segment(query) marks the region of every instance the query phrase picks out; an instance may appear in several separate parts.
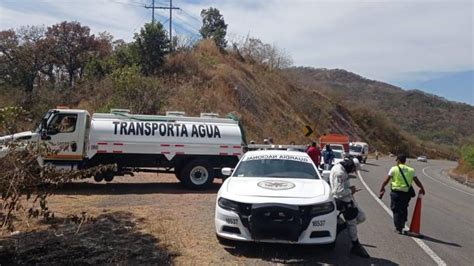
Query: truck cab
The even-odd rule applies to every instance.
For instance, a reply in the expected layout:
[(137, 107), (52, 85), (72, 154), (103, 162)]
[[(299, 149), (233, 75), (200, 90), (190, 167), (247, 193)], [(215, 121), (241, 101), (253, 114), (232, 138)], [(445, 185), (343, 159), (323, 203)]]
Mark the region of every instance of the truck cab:
[(76, 169), (82, 165), (83, 160), (86, 156), (88, 145), (88, 138), (90, 126), (90, 116), (88, 112), (84, 110), (74, 109), (51, 109), (44, 115), (38, 128), (35, 133), (38, 140), (44, 142), (52, 150), (46, 157), (39, 159), (46, 163), (50, 163), (60, 168)]
[(368, 144), (364, 142), (354, 142), (350, 144), (350, 150), (349, 154), (354, 156), (361, 162), (366, 163), (369, 150)]

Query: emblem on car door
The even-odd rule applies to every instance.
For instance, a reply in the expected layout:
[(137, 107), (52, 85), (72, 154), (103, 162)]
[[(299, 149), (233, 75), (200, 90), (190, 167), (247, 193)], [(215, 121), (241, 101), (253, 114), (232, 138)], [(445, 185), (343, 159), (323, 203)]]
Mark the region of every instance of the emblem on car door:
[(295, 184), (290, 182), (285, 181), (273, 180), (265, 180), (267, 181), (262, 181), (257, 184), (260, 187), (265, 189), (274, 190), (286, 190), (291, 189), (295, 187)]

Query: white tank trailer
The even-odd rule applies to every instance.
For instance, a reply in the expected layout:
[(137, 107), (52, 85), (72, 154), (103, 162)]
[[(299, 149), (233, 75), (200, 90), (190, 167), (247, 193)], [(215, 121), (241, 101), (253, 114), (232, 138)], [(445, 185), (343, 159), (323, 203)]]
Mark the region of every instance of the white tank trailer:
[(217, 114), (211, 113), (202, 113), (200, 117), (191, 117), (185, 116), (184, 112), (169, 112), (165, 115), (142, 115), (132, 114), (126, 109), (112, 109), (111, 113), (96, 113), (91, 117), (87, 111), (76, 109), (52, 109), (47, 112), (35, 132), (24, 132), (0, 138), (0, 142), (12, 140), (39, 141), (47, 143), (55, 152), (39, 160), (43, 165), (48, 163), (60, 168), (81, 169), (102, 165), (111, 164), (117, 164), (117, 171), (104, 173), (94, 177), (95, 181), (99, 182), (103, 180), (110, 182), (114, 177), (137, 172), (162, 172), (175, 173), (176, 177), (187, 187), (195, 189), (201, 189), (209, 186), (215, 177), (220, 177), (220, 169), (224, 167), (234, 167), (243, 153), (245, 142), (244, 135), (238, 121), (228, 118), (219, 118)]

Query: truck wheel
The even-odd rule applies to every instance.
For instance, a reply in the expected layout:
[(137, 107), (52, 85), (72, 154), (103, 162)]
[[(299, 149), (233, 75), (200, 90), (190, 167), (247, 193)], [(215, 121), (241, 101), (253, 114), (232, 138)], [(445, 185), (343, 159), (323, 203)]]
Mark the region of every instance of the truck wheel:
[(110, 182), (112, 181), (114, 177), (114, 173), (112, 172), (108, 172), (106, 173), (105, 174), (104, 179), (106, 182)]
[(214, 177), (214, 170), (206, 161), (202, 160), (193, 160), (184, 167), (180, 173), (180, 179), (186, 187), (193, 189), (204, 189), (208, 187), (212, 184)]
[(104, 178), (103, 174), (96, 174), (94, 177), (94, 181), (97, 182), (101, 182)]

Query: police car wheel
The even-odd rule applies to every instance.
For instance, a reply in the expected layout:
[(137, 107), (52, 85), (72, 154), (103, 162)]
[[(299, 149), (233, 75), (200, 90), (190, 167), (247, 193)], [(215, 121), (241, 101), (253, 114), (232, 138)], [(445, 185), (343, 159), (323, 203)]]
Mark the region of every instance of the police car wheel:
[(180, 179), (186, 187), (193, 189), (204, 189), (208, 187), (212, 184), (214, 177), (214, 173), (213, 168), (209, 166), (207, 162), (203, 160), (194, 160), (187, 164), (182, 170), (180, 175)]

